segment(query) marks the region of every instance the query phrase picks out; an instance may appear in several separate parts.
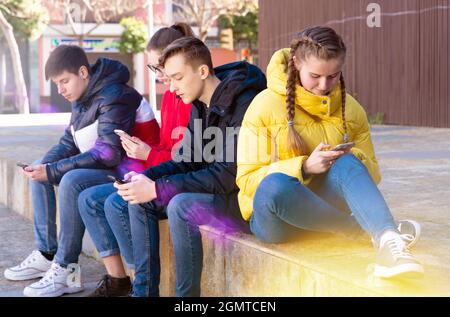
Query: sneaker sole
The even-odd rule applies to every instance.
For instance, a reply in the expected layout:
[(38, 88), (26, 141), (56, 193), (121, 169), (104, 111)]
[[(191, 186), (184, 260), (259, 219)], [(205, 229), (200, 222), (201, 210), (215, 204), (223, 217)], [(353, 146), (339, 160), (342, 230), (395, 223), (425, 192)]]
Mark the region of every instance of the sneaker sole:
[(38, 295), (36, 294), (32, 291), (27, 291), (28, 288), (25, 288), (23, 292), (24, 296), (29, 297), (59, 297), (65, 294), (72, 294), (84, 291), (84, 287), (79, 287), (81, 288), (64, 288), (59, 290), (52, 293), (47, 293), (44, 295)]
[(419, 264), (404, 264), (391, 268), (378, 265), (375, 265), (374, 272), (374, 276), (382, 278), (408, 278), (415, 279), (423, 277), (424, 272), (423, 267)]
[(21, 281), (30, 280), (43, 277), (44, 276), (46, 272), (41, 272), (33, 273), (26, 275), (16, 275), (12, 274), (7, 271), (4, 272), (4, 276), (7, 280), (16, 281)]

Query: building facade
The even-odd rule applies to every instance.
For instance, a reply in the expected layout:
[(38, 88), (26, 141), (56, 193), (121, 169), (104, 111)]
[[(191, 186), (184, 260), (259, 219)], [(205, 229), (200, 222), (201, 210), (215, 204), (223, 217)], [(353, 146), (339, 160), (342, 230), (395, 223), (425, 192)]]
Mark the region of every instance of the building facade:
[(375, 1), (367, 0), (314, 0), (260, 0), (259, 50), (260, 66), (265, 69), (273, 52), (282, 47), (288, 47), (290, 42), (300, 30), (308, 26), (317, 25), (327, 25), (332, 27), (343, 37), (348, 49), (347, 57), (344, 73), (348, 89), (366, 109), (370, 116), (377, 116), (386, 124), (439, 127), (450, 128), (450, 2), (445, 0), (400, 0), (396, 1), (384, 0)]

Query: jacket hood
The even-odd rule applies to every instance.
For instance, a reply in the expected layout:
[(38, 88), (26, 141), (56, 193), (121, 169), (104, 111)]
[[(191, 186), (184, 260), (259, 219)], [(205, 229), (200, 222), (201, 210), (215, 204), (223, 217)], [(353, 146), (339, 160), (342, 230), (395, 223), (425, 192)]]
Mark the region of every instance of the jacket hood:
[[(322, 96), (316, 95), (304, 89), (301, 85), (297, 84), (296, 87), (296, 99), (295, 97), (296, 106), (301, 108), (310, 114), (321, 118), (330, 116), (340, 108), (342, 103), (340, 84), (335, 87), (328, 96)], [(287, 48), (276, 51), (271, 59), (267, 68), (268, 84), (268, 88), (274, 92), (285, 97), (286, 96), (287, 74), (287, 68), (290, 51), (291, 50)]]
[(105, 58), (99, 58), (95, 64), (91, 65), (91, 75), (88, 87), (85, 94), (82, 98), (82, 101), (88, 100), (91, 96), (96, 94), (99, 91), (108, 86), (116, 84), (125, 84), (129, 81), (130, 77), (130, 73), (127, 67), (118, 61)]
[(259, 92), (263, 90), (267, 87), (267, 83), (265, 75), (257, 66), (244, 62), (235, 62), (220, 66), (214, 69), (215, 75), (221, 82), (215, 91), (211, 99), (211, 103), (222, 109), (232, 105), (236, 97), (247, 91), (255, 91)]

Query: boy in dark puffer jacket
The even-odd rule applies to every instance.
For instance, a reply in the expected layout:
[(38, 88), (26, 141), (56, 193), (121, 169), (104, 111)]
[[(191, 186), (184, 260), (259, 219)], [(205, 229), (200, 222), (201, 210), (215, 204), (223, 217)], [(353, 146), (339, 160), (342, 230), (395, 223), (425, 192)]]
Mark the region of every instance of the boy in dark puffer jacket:
[[(24, 169), (25, 175), (30, 178), (30, 187), (34, 212), (35, 237), (37, 248), (19, 265), (5, 270), (5, 278), (12, 280), (27, 280), (43, 276), (41, 280), (25, 288), (24, 292), (25, 296), (59, 296), (65, 293), (81, 292), (80, 268), (77, 262), (82, 246), (82, 239), (85, 227), (79, 214), (77, 201), (79, 193), (89, 187), (109, 182), (109, 176), (117, 176), (116, 169), (124, 155), (119, 136), (114, 133), (115, 128), (132, 134), (138, 108), (146, 103), (142, 96), (134, 89), (126, 84), (129, 80), (130, 74), (126, 66), (117, 61), (101, 58), (93, 65), (89, 65), (86, 54), (81, 47), (63, 45), (56, 48), (51, 54), (45, 66), (46, 79), (50, 79), (56, 84), (59, 94), (72, 103), (72, 112), (70, 123), (59, 143), (52, 147), (43, 158)], [(58, 201), (60, 216), (60, 230), (58, 243), (56, 228), (56, 205)], [(59, 185), (57, 202), (53, 185)], [(156, 122), (155, 133), (160, 133)], [(159, 137), (154, 138), (158, 143)]]

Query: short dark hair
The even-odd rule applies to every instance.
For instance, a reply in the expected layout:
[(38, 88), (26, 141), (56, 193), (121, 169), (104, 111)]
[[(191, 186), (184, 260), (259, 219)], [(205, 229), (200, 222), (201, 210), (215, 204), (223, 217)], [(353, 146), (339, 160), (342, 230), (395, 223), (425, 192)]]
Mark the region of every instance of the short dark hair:
[(52, 77), (59, 75), (65, 71), (68, 71), (69, 73), (78, 74), (80, 67), (85, 66), (90, 74), (90, 66), (86, 54), (82, 48), (78, 46), (72, 45), (60, 45), (52, 51), (46, 63), (45, 68), (45, 74), (46, 80)]
[(184, 37), (178, 39), (173, 42), (163, 50), (161, 56), (159, 60), (159, 64), (164, 67), (167, 59), (175, 55), (180, 54), (184, 55), (186, 63), (190, 64), (192, 66), (198, 66), (203, 64), (207, 65), (211, 74), (214, 74), (214, 70), (213, 68), (211, 54), (207, 46), (200, 39), (193, 37)]

